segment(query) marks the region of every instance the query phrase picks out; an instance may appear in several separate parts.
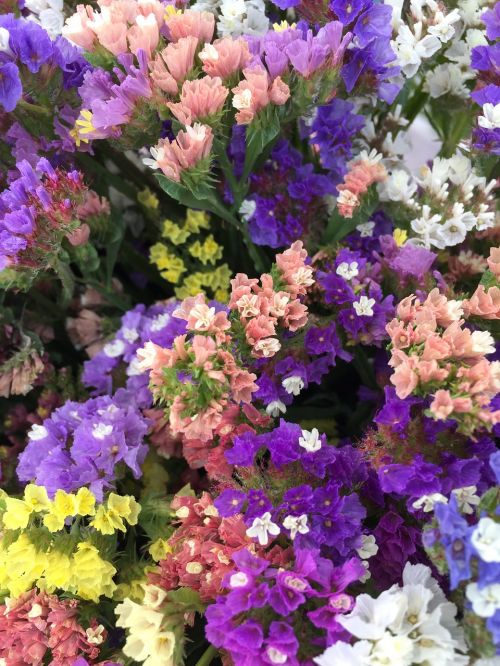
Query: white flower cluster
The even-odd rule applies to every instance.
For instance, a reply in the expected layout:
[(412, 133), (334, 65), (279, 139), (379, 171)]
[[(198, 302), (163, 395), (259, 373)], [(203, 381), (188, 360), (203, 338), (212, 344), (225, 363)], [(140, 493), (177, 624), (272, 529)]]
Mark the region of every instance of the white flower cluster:
[[(500, 562), (500, 524), (489, 517), (483, 517), (479, 521), (471, 536), (471, 542), (478, 556), (482, 561), (484, 565), (492, 565), (492, 568)], [(492, 617), (500, 608), (500, 582), (497, 575), (496, 581), (486, 584), (470, 583), (467, 585), (466, 592), (467, 599), (471, 602), (473, 612), (480, 617), (485, 618)]]
[(443, 249), (460, 244), (465, 240), (467, 233), (473, 230), (482, 231), (495, 226), (495, 218), (492, 191), (495, 186), (495, 180), (488, 183), (485, 178), (476, 174), (469, 159), (458, 153), (450, 159), (436, 158), (431, 167), (423, 166), (418, 179), (402, 169), (393, 169), (385, 181), (377, 186), (381, 200), (401, 203), (408, 207), (411, 218), (410, 226), (413, 233), (412, 243), (429, 248)]
[(265, 13), (265, 4), (264, 0), (198, 0), (189, 8), (198, 11), (207, 11), (212, 13), (216, 16), (217, 32), (220, 37), (229, 36), (237, 37), (244, 34), (251, 35), (260, 35), (266, 33), (269, 28), (269, 21)]
[(403, 573), (403, 587), (395, 585), (375, 599), (365, 594), (358, 596), (352, 613), (338, 616), (337, 621), (359, 641), (351, 644), (339, 641), (314, 660), (320, 666), (381, 666), (385, 664), (392, 666), (411, 666), (415, 664), (435, 664), (441, 666), (464, 666), (469, 663), (469, 658), (463, 654), (466, 650), (462, 632), (455, 620), (456, 606), (448, 601), (431, 574), (431, 570), (422, 564), (412, 565), (407, 563)]
[(470, 66), (471, 62), (471, 50), (477, 46), (487, 44), (484, 25), (481, 21), (480, 17), (487, 3), (483, 0), (464, 0), (458, 3), (457, 10), (460, 16), (460, 22), (454, 25), (455, 33), (443, 55), (448, 60), (426, 73), (424, 89), (433, 98), (438, 98), (449, 93), (457, 98), (467, 99), (470, 93), (467, 84), (475, 76)]
[(29, 19), (34, 21), (39, 24), (45, 29), (52, 40), (56, 39), (62, 33), (62, 29), (64, 25), (65, 19), (63, 12), (63, 0), (25, 0), (24, 6), (31, 12)]
[(166, 630), (162, 627), (165, 618), (162, 607), (166, 597), (166, 592), (155, 585), (143, 585), (145, 594), (141, 605), (127, 598), (115, 608), (115, 612), (118, 617), (115, 625), (128, 630), (127, 639), (123, 651), (124, 655), (138, 662), (144, 662), (144, 666), (174, 666), (175, 634), (171, 631)]
[(397, 33), (392, 43), (393, 48), (397, 55), (399, 65), (403, 74), (407, 78), (412, 78), (417, 72), (423, 61), (428, 59), (441, 49), (442, 45), (448, 43), (455, 35), (455, 24), (460, 21), (460, 14), (456, 8), (446, 14), (442, 11), (444, 5), (433, 0), (411, 0), (409, 14), (406, 22), (402, 19), (401, 14), (403, 3), (398, 0), (389, 0), (393, 8), (393, 25)]

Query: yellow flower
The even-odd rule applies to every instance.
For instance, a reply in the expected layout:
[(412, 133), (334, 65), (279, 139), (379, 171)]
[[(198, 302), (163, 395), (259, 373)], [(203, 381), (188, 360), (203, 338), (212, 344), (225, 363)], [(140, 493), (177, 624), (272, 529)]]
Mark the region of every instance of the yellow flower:
[(59, 489), (56, 492), (54, 499), (52, 510), (54, 514), (63, 518), (76, 515), (77, 513), (77, 504), (75, 495), (66, 493), (64, 490)]
[(62, 530), (65, 524), (65, 520), (62, 516), (51, 511), (44, 516), (43, 521), (44, 526), (52, 532), (56, 532)]
[(166, 6), (165, 11), (165, 20), (167, 20), (171, 17), (176, 15), (180, 15), (182, 14), (182, 10), (178, 9), (176, 9), (174, 4), (171, 4)]
[(408, 237), (407, 231), (403, 229), (397, 228), (395, 228), (393, 233), (393, 237), (398, 247), (402, 246), (404, 244)]
[(168, 281), (174, 284), (178, 282), (181, 275), (186, 272), (186, 268), (182, 259), (178, 257), (174, 254), (168, 251), (166, 247), (159, 242), (150, 248), (150, 261), (156, 265), (160, 271), (161, 275)]
[(91, 516), (95, 514), (95, 497), (91, 491), (87, 487), (83, 487), (78, 490), (75, 498), (76, 506), (76, 514), (82, 516)]
[(7, 550), (7, 577), (6, 586), (13, 596), (18, 596), (25, 591), (32, 588), (34, 583), (43, 573), (46, 560), (45, 553), (38, 552), (26, 534), (22, 534), (15, 542), (11, 544)]
[(56, 550), (51, 550), (47, 555), (47, 564), (44, 573), (45, 585), (47, 590), (51, 592), (58, 588), (66, 590), (70, 583), (72, 574), (70, 557), (66, 554)]
[(297, 26), (296, 25), (295, 23), (290, 24), (286, 23), (288, 22), (284, 20), (279, 23), (274, 23), (273, 26), (273, 30), (276, 32), (281, 32), (285, 31), (289, 29), (293, 29)]
[(194, 233), (198, 233), (202, 229), (210, 229), (210, 223), (209, 218), (206, 212), (202, 211), (196, 211), (192, 209), (188, 209), (186, 215), (185, 228)]
[(231, 276), (232, 278), (232, 273), (228, 265), (225, 263), (216, 268), (212, 273), (213, 276), (212, 289), (220, 289), (229, 290), (230, 282)]
[(157, 196), (147, 187), (145, 189), (138, 193), (137, 198), (139, 202), (147, 209), (156, 210), (159, 205), (159, 200)]
[(192, 256), (200, 260), (204, 266), (208, 263), (215, 264), (217, 260), (222, 257), (222, 248), (214, 239), (213, 235), (211, 233), (202, 244), (199, 240), (198, 240), (190, 246), (189, 251)]
[(160, 561), (172, 550), (168, 543), (165, 539), (160, 538), (153, 542), (150, 546), (148, 551), (152, 558), (156, 561)]
[(125, 532), (126, 530), (125, 525), (120, 516), (113, 511), (107, 511), (103, 505), (100, 505), (97, 510), (95, 517), (90, 524), (90, 526), (99, 531), (105, 535), (112, 535), (117, 529)]
[(77, 148), (82, 142), (89, 143), (89, 139), (86, 135), (96, 131), (92, 123), (93, 115), (91, 111), (86, 109), (81, 109), (79, 118), (76, 120), (74, 128), (70, 132), (70, 134), (75, 141)]
[(229, 298), (229, 294), (228, 290), (224, 289), (216, 289), (214, 293), (214, 299), (221, 303), (225, 303), (228, 302)]
[(184, 243), (191, 234), (191, 231), (185, 227), (181, 227), (170, 220), (166, 219), (163, 223), (162, 233), (162, 237), (166, 238), (175, 245), (180, 245)]
[(108, 511), (115, 513), (119, 516), (127, 520), (130, 525), (136, 525), (137, 523), (139, 513), (141, 509), (140, 504), (137, 503), (134, 497), (130, 496), (120, 496), (114, 493), (110, 493), (107, 504)]
[(96, 547), (87, 542), (80, 542), (77, 547), (77, 551), (73, 556), (71, 565), (72, 577), (68, 590), (73, 592), (82, 598), (98, 602), (100, 595), (111, 597), (117, 585), (112, 581), (116, 571), (111, 563), (102, 559)]
[(32, 511), (39, 512), (50, 510), (51, 504), (47, 494), (46, 488), (43, 486), (39, 486), (32, 484), (28, 484), (25, 489), (24, 494), (24, 499), (27, 505), (31, 507)]
[(6, 510), (3, 516), (3, 523), (5, 528), (9, 530), (23, 529), (27, 527), (32, 510), (32, 509), (25, 501), (18, 499), (7, 497), (5, 498)]

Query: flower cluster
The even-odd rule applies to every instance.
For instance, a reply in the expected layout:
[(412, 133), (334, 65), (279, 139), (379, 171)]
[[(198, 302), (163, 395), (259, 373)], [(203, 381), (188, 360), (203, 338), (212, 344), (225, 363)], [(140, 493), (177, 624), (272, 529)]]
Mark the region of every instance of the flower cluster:
[(490, 362), (485, 357), (495, 351), (493, 338), (488, 331), (470, 330), (464, 326), (463, 314), (465, 309), (470, 313), (478, 314), (489, 308), (493, 317), (498, 317), (497, 288), (493, 287), (487, 294), (482, 286), (473, 297), (471, 303), (449, 300), (436, 289), (432, 290), (423, 303), (413, 297), (406, 298), (397, 305), (397, 317), (386, 326), (393, 346), (390, 364), (394, 369), (391, 379), (399, 398), (404, 399), (412, 394), (433, 396), (428, 412), (436, 419), (444, 421), (451, 419), (457, 422), (460, 430), (469, 434), (484, 427), (489, 428), (498, 422), (499, 412), (489, 406), (499, 387), (499, 361)]
[(228, 299), (228, 292), (230, 273), (227, 263), (216, 264), (222, 257), (222, 247), (215, 239), (212, 233), (202, 236), (202, 231), (210, 231), (210, 221), (205, 212), (188, 209), (183, 224), (178, 224), (169, 219), (162, 221), (161, 241), (150, 247), (150, 261), (156, 265), (161, 275), (169, 282), (175, 285), (175, 293), (177, 298), (182, 299), (202, 293), (206, 295), (208, 289), (216, 300), (223, 302)]

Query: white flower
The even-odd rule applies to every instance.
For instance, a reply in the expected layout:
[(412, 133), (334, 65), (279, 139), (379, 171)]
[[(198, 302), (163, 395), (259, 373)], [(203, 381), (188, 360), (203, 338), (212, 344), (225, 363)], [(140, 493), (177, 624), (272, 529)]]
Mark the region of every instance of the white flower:
[(480, 499), (476, 492), (476, 486), (468, 486), (460, 488), (452, 490), (452, 494), (455, 496), (457, 502), (458, 508), (466, 514), (472, 514), (474, 511), (473, 507), (478, 505), (480, 503)]
[(0, 52), (3, 52), (12, 55), (12, 51), (9, 44), (10, 34), (8, 30), (0, 26)]
[(355, 277), (359, 274), (358, 267), (358, 262), (354, 261), (350, 263), (346, 262), (342, 262), (336, 269), (336, 274), (342, 277), (347, 280), (351, 280), (354, 276)]
[(439, 227), (438, 234), (438, 239), (434, 243), (439, 249), (443, 249), (447, 247), (451, 247), (462, 243), (465, 239), (467, 235), (467, 229), (462, 220), (458, 216), (457, 218), (453, 217), (453, 218), (446, 220), (444, 224)]
[(284, 414), (286, 411), (286, 406), (283, 402), (279, 400), (275, 400), (268, 404), (266, 408), (266, 413), (270, 416), (275, 418), (279, 416), (280, 412)]
[(126, 341), (130, 343), (136, 342), (135, 341), (139, 338), (139, 334), (137, 330), (132, 328), (123, 328), (122, 330), (122, 334)]
[(478, 523), (471, 537), (471, 542), (474, 547), (483, 561), (488, 562), (500, 562), (500, 524), (488, 517), (483, 517)]
[(287, 378), (282, 381), (282, 385), (288, 394), (291, 394), (295, 396), (299, 395), (305, 384), (302, 378), (298, 376), (292, 376)]
[(299, 439), (299, 445), (303, 448), (308, 452), (315, 452), (321, 449), (322, 444), (320, 436), (318, 429), (314, 428), (313, 427), (312, 431), (302, 430), (302, 435)]
[(448, 499), (440, 493), (434, 493), (430, 495), (422, 495), (419, 499), (412, 503), (413, 508), (418, 509), (423, 508), (423, 511), (427, 513), (433, 510), (437, 503), (447, 503)]
[(373, 230), (375, 226), (375, 222), (365, 222), (367, 223), (363, 223), (356, 226), (356, 230), (359, 232), (361, 237), (369, 237), (373, 236)]
[(244, 221), (248, 222), (254, 214), (256, 209), (256, 201), (249, 199), (244, 199), (239, 209), (239, 213)]
[(500, 666), (500, 656), (496, 657), (494, 657), (482, 659), (480, 659), (474, 662), (473, 666)]
[(428, 33), (437, 37), (442, 43), (446, 43), (454, 36), (455, 32), (454, 23), (460, 21), (460, 14), (457, 9), (455, 9), (445, 15), (440, 11), (436, 12), (434, 19), (435, 23), (428, 28)]
[(499, 608), (500, 610), (500, 583), (493, 584), (480, 588), (478, 587), (477, 583), (472, 583), (467, 585), (466, 592), (466, 596), (472, 604), (472, 608), (475, 614), (484, 618), (492, 617)]
[(125, 350), (125, 343), (121, 340), (117, 339), (108, 343), (103, 347), (103, 351), (105, 355), (111, 358), (115, 358), (122, 355)]
[(47, 437), (49, 433), (46, 427), (42, 425), (37, 424), (33, 424), (28, 434), (29, 439), (33, 441), (38, 441), (43, 439)]
[(150, 327), (152, 332), (156, 332), (161, 330), (167, 325), (170, 320), (170, 315), (167, 313), (162, 313), (154, 318), (152, 322)]
[(272, 522), (270, 512), (266, 512), (260, 517), (256, 517), (253, 522), (252, 526), (246, 530), (246, 535), (252, 538), (257, 538), (261, 546), (266, 546), (269, 541), (268, 535), (276, 536), (280, 533), (280, 529), (278, 525)]
[(356, 551), (361, 559), (368, 559), (374, 556), (378, 552), (379, 548), (373, 535), (362, 535), (362, 542), (360, 547), (356, 549)]
[(95, 424), (92, 430), (92, 436), (99, 440), (103, 440), (103, 439), (111, 434), (113, 430), (113, 426), (111, 424), (99, 423), (100, 424)]
[(86, 632), (87, 642), (92, 645), (100, 645), (104, 640), (103, 632), (104, 632), (104, 625), (99, 625), (94, 628), (91, 627), (87, 628)]
[(340, 616), (337, 619), (343, 627), (357, 638), (372, 640), (378, 640), (383, 636), (387, 629), (398, 617), (405, 610), (406, 606), (404, 597), (395, 589), (392, 588), (383, 592), (375, 599), (366, 594), (362, 594), (357, 597), (355, 606), (352, 612), (348, 614)]
[(411, 222), (411, 228), (418, 236), (424, 246), (428, 248), (441, 240), (437, 237), (440, 227), (441, 215), (437, 214), (431, 215), (431, 208), (427, 205), (423, 205), (421, 212), (421, 217), (413, 219)]
[(483, 115), (478, 117), (478, 124), (482, 127), (488, 129), (493, 129), (500, 128), (500, 103), (494, 105), (491, 103), (485, 103), (483, 106)]
[(229, 583), (232, 588), (243, 587), (247, 585), (249, 581), (248, 575), (243, 572), (238, 572), (230, 576)]
[(319, 666), (370, 666), (372, 662), (369, 656), (373, 645), (367, 641), (358, 641), (352, 645), (341, 641), (339, 641), (327, 648), (324, 653), (313, 660)]
[(402, 169), (394, 169), (389, 175), (387, 179), (378, 185), (379, 193), (382, 201), (400, 201), (408, 204), (412, 203), (412, 198), (418, 188), (412, 177), (409, 173)]
[(401, 635), (394, 636), (387, 631), (375, 644), (370, 656), (371, 660), (371, 664), (393, 666), (411, 666), (413, 662), (414, 648), (413, 640), (407, 636)]
[(269, 646), (266, 650), (267, 655), (269, 659), (272, 664), (285, 664), (288, 660), (288, 655), (274, 647)]
[(208, 61), (215, 61), (219, 60), (219, 54), (217, 50), (213, 45), (209, 43), (205, 43), (203, 49), (199, 52), (198, 56), (203, 62)]
[(364, 316), (373, 317), (374, 314), (373, 307), (375, 304), (375, 299), (362, 295), (359, 301), (353, 302), (353, 307), (356, 312), (357, 316)]
[(306, 534), (310, 531), (307, 522), (308, 520), (307, 515), (303, 514), (297, 517), (290, 515), (286, 516), (283, 522), (283, 526), (291, 532), (290, 537), (293, 541), (298, 533)]
[(63, 13), (55, 9), (48, 8), (39, 13), (39, 19), (41, 25), (47, 32), (52, 40), (58, 37), (62, 32), (65, 20)]
[(167, 596), (167, 592), (161, 588), (155, 585), (151, 584), (142, 584), (141, 586), (144, 591), (143, 606), (155, 610), (159, 609), (161, 607)]
[(238, 93), (234, 94), (232, 102), (233, 106), (238, 110), (242, 110), (251, 108), (252, 102), (252, 93), (250, 89), (245, 89)]
[(491, 354), (495, 352), (495, 341), (491, 334), (487, 331), (474, 331), (471, 335), (472, 351), (473, 353), (482, 355)]
[(429, 93), (431, 97), (435, 99), (447, 94), (451, 94), (462, 99), (466, 99), (469, 94), (469, 91), (465, 84), (470, 77), (470, 73), (463, 71), (459, 65), (452, 63), (446, 63), (436, 66), (433, 71), (427, 72), (424, 89)]

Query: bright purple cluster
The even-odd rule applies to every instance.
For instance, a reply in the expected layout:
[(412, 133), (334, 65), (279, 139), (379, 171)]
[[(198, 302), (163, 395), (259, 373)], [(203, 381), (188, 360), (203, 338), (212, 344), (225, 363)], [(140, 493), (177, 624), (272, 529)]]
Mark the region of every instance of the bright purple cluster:
[(263, 666), (284, 663), (294, 666), (311, 662), (303, 660), (317, 654), (327, 645), (349, 636), (336, 620), (339, 614), (348, 612), (353, 608), (354, 600), (345, 590), (348, 585), (362, 577), (365, 571), (359, 560), (354, 558), (337, 567), (332, 564), (331, 560), (320, 557), (317, 550), (294, 550), (294, 560), (285, 567), (277, 568), (270, 566), (268, 561), (252, 555), (244, 549), (233, 555), (237, 567), (225, 580), (227, 594), (219, 597), (216, 603), (208, 607), (206, 614), (207, 621), (206, 636), (217, 647), (227, 650), (236, 666)]
[(0, 103), (7, 112), (14, 111), (23, 93), (23, 80), (33, 79), (33, 75), (51, 77), (57, 70), (61, 71), (64, 88), (77, 87), (81, 83), (83, 74), (89, 67), (76, 48), (63, 38), (59, 38), (53, 43), (45, 30), (37, 24), (23, 18), (16, 18), (12, 13), (0, 17), (0, 28), (8, 34), (5, 45), (0, 54)]
[(147, 447), (143, 440), (149, 426), (148, 422), (134, 405), (133, 395), (121, 389), (114, 397), (104, 396), (81, 403), (68, 401), (40, 425), (35, 425), (30, 432), (27, 446), (20, 455), (17, 470), (19, 480), (45, 486), (52, 497), (58, 489), (71, 492), (87, 485), (100, 501), (106, 489), (115, 488), (115, 481), (129, 469), (135, 478), (141, 477), (141, 467), (147, 452)]
[(127, 376), (126, 387), (134, 396), (135, 404), (142, 408), (149, 408), (152, 404), (152, 396), (148, 387), (148, 373), (144, 373), (137, 369), (136, 351), (150, 341), (167, 348), (172, 346), (175, 337), (185, 332), (185, 321), (172, 316), (178, 304), (172, 301), (170, 304), (156, 304), (149, 307), (139, 304), (122, 316), (120, 327), (114, 336), (98, 354), (84, 364), (82, 380), (87, 387), (93, 389), (93, 395), (99, 395), (113, 392), (113, 373), (117, 372), (120, 366), (123, 366)]
[[(479, 82), (471, 96), (475, 102), (484, 108), (486, 104), (495, 106), (500, 104), (500, 81), (499, 76), (500, 46), (500, 6), (497, 2), (493, 8), (485, 12), (481, 17), (486, 26), (486, 35), (490, 44), (475, 47), (472, 51), (471, 61), (472, 67), (478, 71)], [(482, 116), (485, 120), (480, 119), (479, 124), (473, 132), (473, 146), (478, 150), (500, 156), (500, 128), (493, 125), (488, 120), (488, 114)]]
[(246, 198), (254, 203), (256, 209), (248, 219), (250, 237), (254, 243), (275, 248), (290, 245), (295, 238), (314, 233), (314, 221), (318, 221), (324, 208), (323, 196), (333, 193), (333, 183), (327, 176), (316, 173), (312, 164), (304, 162), (301, 153), (293, 148), (287, 140), (281, 140), (275, 147), (262, 170), (251, 176), (250, 195)]

